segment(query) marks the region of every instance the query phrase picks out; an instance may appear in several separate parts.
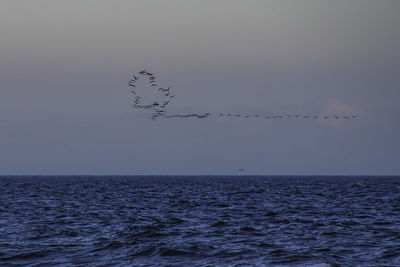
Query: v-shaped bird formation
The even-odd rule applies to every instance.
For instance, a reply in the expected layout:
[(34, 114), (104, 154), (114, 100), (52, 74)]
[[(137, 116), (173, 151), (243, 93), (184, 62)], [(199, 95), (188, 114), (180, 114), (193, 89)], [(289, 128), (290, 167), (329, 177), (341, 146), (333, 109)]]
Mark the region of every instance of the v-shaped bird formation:
[[(165, 88), (159, 86), (153, 73), (146, 70), (142, 70), (137, 73), (133, 74), (132, 79), (130, 80), (128, 85), (134, 88), (130, 91), (133, 95), (134, 99), (134, 108), (139, 109), (152, 111), (151, 119), (155, 120), (158, 118), (195, 118), (202, 119), (211, 117), (238, 118), (250, 118), (273, 119), (320, 119), (324, 120), (333, 119), (339, 120), (340, 119), (353, 119), (358, 118), (358, 115), (318, 115), (296, 114), (273, 114), (267, 115), (255, 114), (251, 115), (247, 114), (221, 113), (210, 113), (198, 114), (194, 113), (190, 114), (167, 114), (167, 107), (170, 103), (171, 99), (175, 97), (170, 88), (170, 87)], [(137, 89), (137, 83), (141, 78), (148, 82), (148, 90), (154, 90), (153, 93), (156, 92), (161, 100), (145, 103), (143, 97)]]

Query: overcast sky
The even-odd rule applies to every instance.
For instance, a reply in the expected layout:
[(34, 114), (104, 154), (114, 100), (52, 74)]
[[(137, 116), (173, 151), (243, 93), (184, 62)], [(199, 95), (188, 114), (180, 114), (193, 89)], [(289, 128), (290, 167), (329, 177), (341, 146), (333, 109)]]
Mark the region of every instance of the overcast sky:
[[(237, 169), (245, 168), (244, 174), (400, 174), (400, 0), (245, 0), (168, 0), (115, 1), (51, 0), (22, 1), (4, 0), (0, 2), (0, 174), (238, 174)], [(133, 109), (130, 88), (127, 84), (132, 74), (144, 68), (155, 73), (161, 86), (170, 86), (176, 95), (169, 107), (171, 113), (222, 112), (258, 114), (358, 114), (359, 118), (352, 120), (229, 119), (223, 118), (149, 120), (149, 113)]]

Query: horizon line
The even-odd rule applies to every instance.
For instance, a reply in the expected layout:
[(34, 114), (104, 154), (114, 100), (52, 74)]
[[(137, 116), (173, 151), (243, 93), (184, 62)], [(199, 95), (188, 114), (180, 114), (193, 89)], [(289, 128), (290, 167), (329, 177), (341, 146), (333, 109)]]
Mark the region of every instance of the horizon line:
[(368, 177), (387, 177), (400, 176), (400, 174), (0, 174), (0, 178), (7, 177), (12, 177), (35, 176), (57, 176), (61, 177), (68, 176), (73, 176), (102, 177), (118, 176), (119, 177), (133, 177), (142, 176), (146, 177), (161, 176), (177, 176), (181, 177), (182, 176), (224, 176), (245, 177), (257, 176), (270, 177), (275, 177), (279, 176), (285, 177), (289, 176), (300, 177), (323, 176), (328, 177), (335, 177), (333, 176), (341, 177), (345, 176), (350, 177), (357, 177), (361, 176)]

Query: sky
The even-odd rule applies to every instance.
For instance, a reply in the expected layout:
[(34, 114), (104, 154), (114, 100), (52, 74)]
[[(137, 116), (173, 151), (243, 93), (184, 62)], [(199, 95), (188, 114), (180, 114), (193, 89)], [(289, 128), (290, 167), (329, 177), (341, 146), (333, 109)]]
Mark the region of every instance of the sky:
[[(43, 0), (29, 1), (2, 0), (0, 4), (0, 175), (47, 175), (77, 174), (110, 175), (172, 174), (325, 175), (400, 175), (400, 52), (400, 0), (204, 0), (200, 1), (184, 0), (109, 1), (103, 0)], [(134, 109), (128, 82), (132, 74), (142, 69), (154, 72), (160, 85), (170, 87), (176, 96), (169, 105), (170, 113), (187, 113), (304, 114), (357, 114), (358, 118), (350, 120), (318, 120), (218, 118), (196, 119), (168, 119), (150, 120), (148, 112)]]

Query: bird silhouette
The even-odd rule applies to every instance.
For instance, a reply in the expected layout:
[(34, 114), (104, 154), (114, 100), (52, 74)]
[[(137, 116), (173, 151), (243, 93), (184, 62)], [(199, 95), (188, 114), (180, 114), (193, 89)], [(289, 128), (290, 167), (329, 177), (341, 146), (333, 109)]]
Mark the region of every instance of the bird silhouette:
[(167, 92), (169, 92), (169, 87), (167, 88), (159, 88), (158, 90), (164, 93)]

